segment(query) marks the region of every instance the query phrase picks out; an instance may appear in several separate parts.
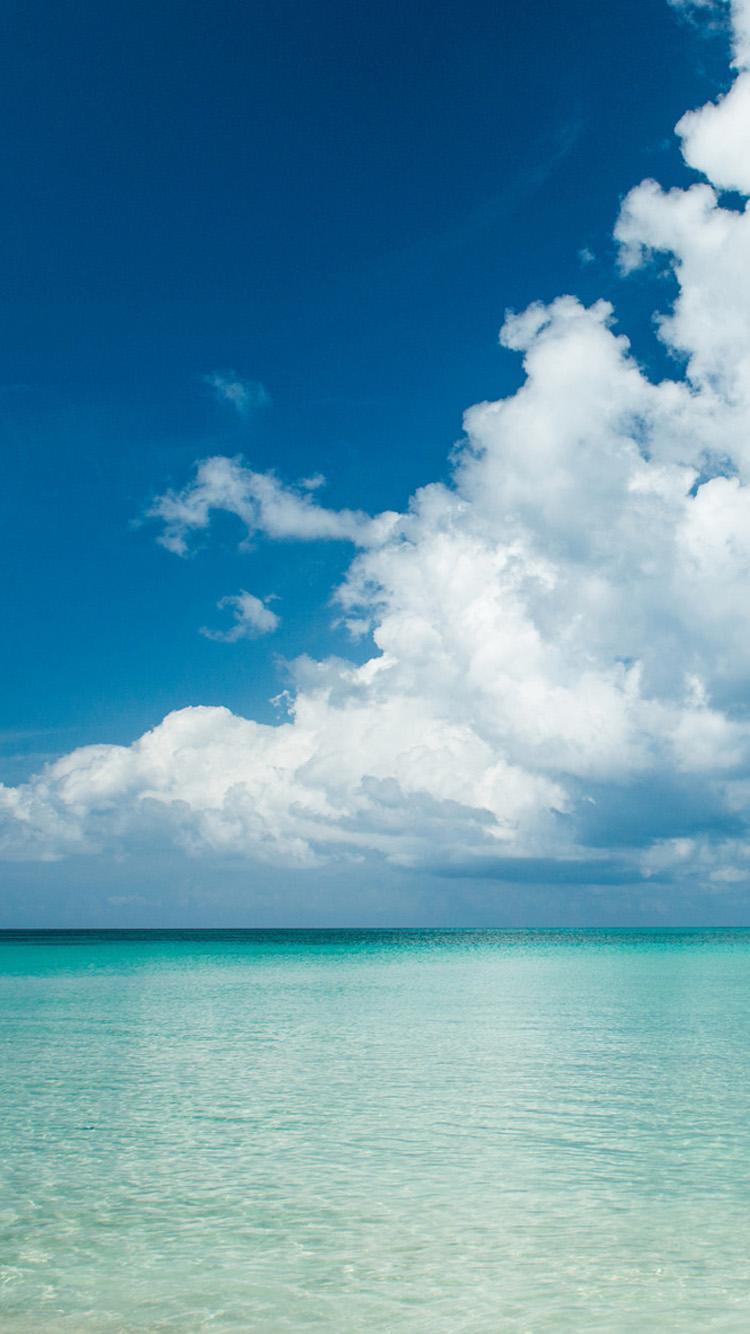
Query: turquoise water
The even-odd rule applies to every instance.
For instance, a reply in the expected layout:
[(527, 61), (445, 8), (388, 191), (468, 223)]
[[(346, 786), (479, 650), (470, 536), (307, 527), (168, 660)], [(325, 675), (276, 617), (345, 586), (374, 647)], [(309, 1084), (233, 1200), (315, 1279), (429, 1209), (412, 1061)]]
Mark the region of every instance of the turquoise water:
[(750, 1320), (750, 932), (427, 932), (17, 933), (0, 935), (0, 1327), (3, 1331), (296, 1330), (354, 1331), (748, 1330)]

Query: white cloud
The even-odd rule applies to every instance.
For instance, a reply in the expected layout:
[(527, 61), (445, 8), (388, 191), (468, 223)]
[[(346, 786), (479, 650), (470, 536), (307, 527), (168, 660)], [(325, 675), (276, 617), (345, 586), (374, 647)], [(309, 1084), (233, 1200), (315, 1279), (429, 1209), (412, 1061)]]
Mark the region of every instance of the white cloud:
[(717, 102), (683, 115), (676, 128), (683, 141), (683, 154), (688, 164), (709, 177), (719, 188), (740, 191), (745, 194), (750, 193), (750, 157), (747, 128), (750, 117), (750, 72), (742, 71), (727, 94)]
[(180, 491), (169, 491), (154, 501), (147, 516), (164, 522), (164, 530), (158, 541), (177, 555), (186, 555), (191, 532), (208, 529), (212, 513), (222, 511), (236, 516), (244, 526), (246, 542), (259, 533), (274, 539), (317, 540), (343, 540), (362, 546), (386, 540), (398, 516), (388, 513), (372, 518), (359, 511), (327, 509), (314, 501), (310, 493), (323, 483), (318, 477), (308, 478), (297, 487), (286, 486), (272, 474), (253, 471), (240, 460), (216, 455), (197, 464), (195, 480)]
[(203, 627), (200, 633), (205, 637), (217, 642), (230, 643), (271, 633), (280, 625), (280, 617), (266, 606), (264, 601), (242, 589), (239, 594), (225, 596), (217, 604), (219, 610), (230, 608), (234, 611), (234, 624), (227, 630), (219, 630)]
[(733, 43), (734, 63), (737, 68), (746, 69), (750, 67), (750, 0), (731, 0), (731, 9), (733, 33), (734, 37)]
[(266, 389), (260, 382), (241, 378), (233, 371), (216, 372), (203, 376), (204, 380), (214, 391), (218, 401), (228, 404), (244, 417), (254, 410), (270, 405), (270, 397)]
[[(500, 341), (524, 357), (525, 379), (517, 394), (469, 409), (452, 482), (422, 487), (404, 514), (375, 516), (318, 506), (305, 484), (292, 488), (233, 459), (205, 459), (187, 488), (161, 496), (151, 513), (164, 523), (163, 544), (181, 555), (218, 509), (237, 516), (247, 537), (348, 540), (359, 548), (336, 599), (357, 633), (371, 629), (376, 649), (366, 663), (297, 661), (289, 721), (269, 727), (211, 707), (176, 712), (130, 747), (90, 746), (56, 761), (25, 786), (0, 791), (6, 855), (49, 856), (169, 837), (191, 852), (212, 849), (288, 865), (377, 856), (395, 863), (521, 878), (524, 865), (569, 878), (692, 876), (719, 887), (737, 882), (747, 864), (750, 781), (750, 617), (746, 611), (750, 571), (750, 213), (720, 206), (711, 183), (668, 192), (646, 181), (625, 199), (616, 230), (627, 269), (663, 253), (674, 270), (679, 295), (658, 329), (685, 372), (655, 384), (635, 361), (606, 301), (585, 309), (572, 295), (507, 316)], [(740, 147), (750, 136), (750, 115), (741, 75), (724, 101), (679, 123), (687, 157), (716, 183), (744, 181)], [(737, 10), (738, 49), (742, 41), (748, 4)]]

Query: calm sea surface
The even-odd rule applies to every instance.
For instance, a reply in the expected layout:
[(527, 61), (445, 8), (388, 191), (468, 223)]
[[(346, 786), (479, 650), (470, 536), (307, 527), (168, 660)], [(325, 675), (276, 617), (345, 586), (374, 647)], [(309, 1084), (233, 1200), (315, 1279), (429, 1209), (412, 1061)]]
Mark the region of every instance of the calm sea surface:
[(0, 1327), (3, 1331), (280, 1330), (362, 1331), (750, 1330), (750, 931), (452, 932), (255, 932), (7, 933), (0, 935)]

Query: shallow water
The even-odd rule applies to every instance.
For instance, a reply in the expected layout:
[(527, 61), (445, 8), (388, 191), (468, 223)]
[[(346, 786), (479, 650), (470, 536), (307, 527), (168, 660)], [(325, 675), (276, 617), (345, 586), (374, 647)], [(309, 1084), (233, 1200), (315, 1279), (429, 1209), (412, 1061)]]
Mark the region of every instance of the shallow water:
[(0, 934), (0, 1327), (5, 1331), (259, 1330), (396, 1331), (750, 1329), (750, 932), (267, 932)]

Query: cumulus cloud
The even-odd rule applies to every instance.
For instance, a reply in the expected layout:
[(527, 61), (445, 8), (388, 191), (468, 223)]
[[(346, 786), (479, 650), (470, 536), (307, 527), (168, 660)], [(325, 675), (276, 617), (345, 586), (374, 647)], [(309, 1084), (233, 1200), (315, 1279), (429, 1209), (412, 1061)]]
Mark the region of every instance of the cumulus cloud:
[(736, 190), (746, 194), (750, 193), (750, 155), (748, 151), (747, 125), (750, 119), (750, 72), (743, 70), (725, 97), (696, 111), (686, 113), (676, 127), (683, 140), (683, 153), (688, 165), (709, 176), (715, 185), (726, 190)]
[(265, 602), (252, 594), (242, 589), (238, 595), (227, 595), (216, 604), (220, 610), (231, 608), (234, 613), (234, 623), (228, 630), (220, 630), (204, 627), (200, 630), (203, 636), (216, 642), (231, 643), (272, 633), (280, 623), (280, 617), (266, 606)]
[[(326, 509), (303, 486), (291, 487), (234, 459), (207, 459), (184, 490), (169, 492), (152, 506), (166, 547), (181, 555), (217, 509), (237, 516), (246, 537), (347, 540), (357, 549), (336, 602), (355, 630), (373, 634), (373, 655), (361, 666), (340, 659), (296, 661), (288, 720), (269, 727), (216, 708), (181, 709), (129, 747), (97, 746), (80, 749), (44, 768), (29, 784), (1, 791), (3, 848), (8, 856), (55, 856), (168, 837), (190, 852), (212, 849), (288, 866), (380, 856), (394, 863), (506, 879), (587, 879), (593, 883), (692, 876), (716, 889), (742, 881), (748, 863), (750, 775), (750, 619), (745, 608), (750, 575), (750, 213), (720, 204), (716, 187), (750, 190), (742, 147), (750, 136), (743, 70), (724, 100), (679, 122), (686, 157), (707, 179), (679, 191), (646, 180), (626, 197), (616, 227), (625, 271), (663, 255), (674, 271), (678, 295), (657, 326), (680, 372), (655, 383), (637, 363), (607, 301), (586, 307), (570, 294), (505, 318), (501, 344), (523, 357), (525, 380), (512, 397), (471, 407), (450, 483), (423, 486), (400, 516)], [(749, 3), (734, 8), (737, 61), (742, 63)]]
[(218, 401), (229, 405), (237, 411), (239, 415), (244, 417), (256, 409), (268, 406), (271, 398), (261, 382), (241, 378), (233, 371), (215, 371), (203, 377), (205, 383), (212, 388)]

